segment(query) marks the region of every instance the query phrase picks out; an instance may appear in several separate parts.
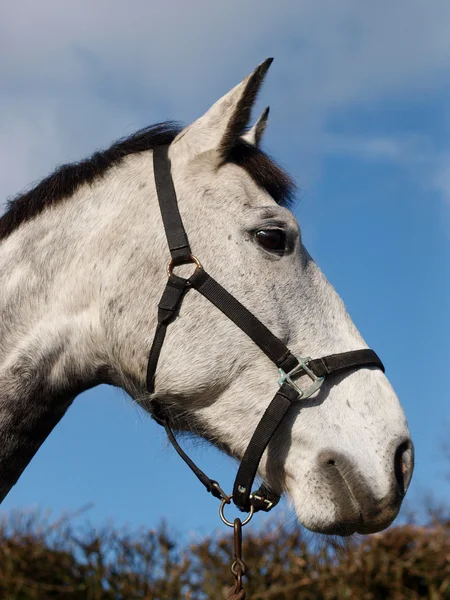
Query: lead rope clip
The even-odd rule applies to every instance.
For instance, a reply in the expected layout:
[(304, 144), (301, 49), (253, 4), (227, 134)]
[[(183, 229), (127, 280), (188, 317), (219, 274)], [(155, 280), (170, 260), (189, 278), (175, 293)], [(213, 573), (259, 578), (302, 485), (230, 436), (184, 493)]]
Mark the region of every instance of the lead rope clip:
[(232, 563), (231, 570), (235, 578), (235, 583), (228, 593), (228, 600), (245, 600), (246, 594), (242, 584), (242, 579), (247, 570), (246, 565), (242, 558), (242, 523), (240, 519), (236, 518), (233, 525), (234, 533), (234, 562)]
[(242, 558), (242, 527), (248, 523), (253, 516), (255, 510), (253, 505), (250, 505), (250, 510), (248, 516), (242, 521), (238, 518), (235, 519), (233, 523), (226, 519), (224, 512), (225, 505), (231, 503), (232, 495), (224, 497), (221, 503), (219, 511), (220, 517), (224, 524), (230, 527), (233, 527), (234, 535), (234, 560), (231, 566), (231, 571), (235, 578), (235, 584), (229, 589), (228, 593), (227, 600), (245, 600), (246, 594), (242, 584), (242, 579), (247, 570), (246, 565)]

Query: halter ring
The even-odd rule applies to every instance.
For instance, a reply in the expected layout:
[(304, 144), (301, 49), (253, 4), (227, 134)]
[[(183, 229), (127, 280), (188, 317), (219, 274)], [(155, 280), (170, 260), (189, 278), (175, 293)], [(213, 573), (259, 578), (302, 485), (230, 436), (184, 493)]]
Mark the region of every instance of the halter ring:
[(189, 257), (189, 260), (181, 263), (176, 263), (173, 258), (170, 261), (167, 268), (167, 272), (169, 277), (171, 276), (175, 267), (180, 265), (183, 264), (190, 264), (195, 263), (196, 267), (201, 269), (203, 268), (199, 260), (192, 253)]
[[(222, 500), (220, 507), (219, 512), (220, 517), (224, 524), (230, 527), (234, 527), (234, 523), (227, 520), (224, 514), (224, 508), (225, 504), (229, 504), (233, 496), (229, 496)], [(246, 525), (252, 518), (255, 510), (253, 505), (250, 505), (250, 510), (248, 515), (243, 522), (242, 520), (241, 526)]]

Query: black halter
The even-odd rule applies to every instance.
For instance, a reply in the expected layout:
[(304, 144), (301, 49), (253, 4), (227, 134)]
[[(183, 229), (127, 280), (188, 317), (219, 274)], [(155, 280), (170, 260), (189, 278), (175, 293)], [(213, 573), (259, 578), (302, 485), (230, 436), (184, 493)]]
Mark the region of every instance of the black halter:
[[(185, 294), (193, 287), (242, 329), (275, 364), (280, 373), (280, 387), (257, 426), (241, 461), (234, 484), (232, 498), (237, 507), (243, 511), (270, 510), (279, 500), (279, 496), (264, 485), (254, 493), (250, 492), (262, 456), (273, 435), (293, 402), (307, 398), (319, 389), (325, 377), (335, 373), (366, 367), (376, 367), (384, 371), (384, 366), (374, 351), (369, 349), (345, 352), (314, 359), (297, 357), (246, 308), (209, 275), (205, 271), (198, 260), (192, 254), (179, 211), (168, 158), (168, 145), (153, 150), (154, 177), (160, 208), (171, 257), (168, 270), (168, 280), (158, 307), (158, 323), (149, 357), (147, 372), (147, 388), (150, 393), (154, 392), (157, 365), (167, 328), (177, 315)], [(179, 454), (210, 493), (223, 501), (230, 501), (217, 482), (206, 476), (183, 451), (176, 440), (163, 407), (158, 401), (152, 400), (152, 414), (156, 421), (165, 427), (169, 439)], [(196, 270), (188, 280), (173, 274), (175, 265), (196, 263)], [(311, 380), (310, 386), (303, 390), (295, 383), (295, 379), (306, 374)]]

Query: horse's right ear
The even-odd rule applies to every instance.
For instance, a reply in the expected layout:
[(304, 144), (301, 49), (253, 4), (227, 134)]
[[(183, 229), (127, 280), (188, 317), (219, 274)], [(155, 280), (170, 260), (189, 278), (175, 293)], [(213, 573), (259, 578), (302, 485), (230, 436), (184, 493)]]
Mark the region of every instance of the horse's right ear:
[(273, 60), (269, 58), (259, 65), (254, 72), (219, 100), (201, 117), (181, 132), (175, 139), (173, 143), (180, 147), (189, 159), (205, 152), (214, 151), (218, 166), (226, 160), (229, 152), (235, 144), (239, 137), (244, 136), (250, 119), (251, 111), (264, 78)]

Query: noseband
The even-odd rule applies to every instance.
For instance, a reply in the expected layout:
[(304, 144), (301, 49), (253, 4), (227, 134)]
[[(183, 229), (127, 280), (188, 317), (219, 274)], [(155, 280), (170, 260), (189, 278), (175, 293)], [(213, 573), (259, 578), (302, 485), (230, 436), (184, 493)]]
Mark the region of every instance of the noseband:
[[(326, 378), (334, 374), (366, 367), (376, 367), (384, 371), (384, 366), (375, 352), (371, 349), (343, 352), (314, 359), (296, 357), (287, 346), (232, 295), (228, 292), (205, 271), (198, 260), (192, 253), (179, 211), (168, 155), (168, 146), (162, 146), (153, 151), (154, 176), (159, 204), (171, 257), (168, 269), (168, 280), (158, 306), (158, 322), (149, 356), (147, 371), (147, 388), (152, 395), (155, 390), (155, 377), (158, 361), (168, 326), (177, 316), (185, 294), (192, 288), (198, 291), (246, 333), (276, 366), (280, 375), (278, 382), (280, 387), (259, 422), (244, 454), (237, 473), (233, 489), (232, 500), (241, 511), (253, 513), (259, 510), (269, 511), (279, 500), (280, 496), (263, 484), (260, 489), (252, 493), (252, 487), (261, 458), (271, 439), (292, 404), (302, 399), (308, 398), (318, 390)], [(225, 494), (218, 483), (205, 475), (185, 453), (178, 444), (170, 425), (168, 416), (162, 404), (154, 399), (151, 408), (154, 419), (165, 428), (169, 439), (179, 454), (210, 493), (222, 501), (222, 507), (232, 499)], [(187, 279), (177, 276), (173, 271), (175, 266), (191, 263), (197, 265), (193, 274)], [(310, 378), (310, 385), (302, 389), (295, 381), (302, 376)]]

